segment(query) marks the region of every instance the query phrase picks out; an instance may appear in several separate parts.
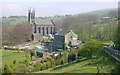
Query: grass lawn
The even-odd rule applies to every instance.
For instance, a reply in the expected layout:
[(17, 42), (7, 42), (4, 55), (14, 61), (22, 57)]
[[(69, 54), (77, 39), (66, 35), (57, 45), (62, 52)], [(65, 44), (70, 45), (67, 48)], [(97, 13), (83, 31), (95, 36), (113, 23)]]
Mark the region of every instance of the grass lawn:
[(2, 63), (3, 65), (8, 64), (6, 65), (11, 65), (11, 64), (16, 58), (17, 62), (20, 62), (24, 60), (26, 54), (27, 53), (23, 52), (18, 53), (17, 51), (2, 51)]
[(117, 73), (118, 72), (117, 65), (118, 62), (115, 62), (112, 57), (108, 56), (107, 54), (103, 52), (98, 52), (100, 53), (97, 53), (93, 55), (93, 59), (88, 60), (88, 59), (85, 58), (79, 59), (71, 63), (58, 66), (54, 68), (51, 68), (47, 70), (36, 72), (34, 73)]

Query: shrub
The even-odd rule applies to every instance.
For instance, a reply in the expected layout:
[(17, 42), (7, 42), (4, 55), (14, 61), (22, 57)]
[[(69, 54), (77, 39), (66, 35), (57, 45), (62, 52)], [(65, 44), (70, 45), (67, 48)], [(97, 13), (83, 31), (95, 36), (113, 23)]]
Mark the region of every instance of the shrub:
[(58, 65), (61, 65), (61, 59), (58, 60)]
[(42, 42), (49, 43), (50, 41), (50, 39), (43, 39)]
[(69, 55), (68, 56), (68, 62), (72, 62), (72, 61), (76, 60), (76, 56), (75, 52), (71, 50)]
[(27, 49), (21, 49), (21, 51), (25, 51)]
[(47, 58), (44, 58), (44, 62), (47, 62)]
[(59, 61), (57, 59), (55, 64), (56, 66), (59, 65)]
[(6, 47), (3, 49), (8, 50), (16, 50), (16, 48), (12, 48)]
[(47, 61), (46, 65), (46, 69), (47, 69), (51, 67), (50, 61)]
[(52, 58), (50, 57), (46, 59), (49, 61), (51, 61)]
[(31, 60), (31, 57), (29, 53), (26, 57), (27, 58), (30, 60)]
[(54, 67), (55, 66), (55, 62), (54, 59), (51, 59), (50, 64), (51, 62), (51, 67)]
[(18, 49), (18, 53), (20, 53), (20, 49)]
[(44, 63), (44, 59), (43, 60), (42, 58), (41, 63)]
[(92, 57), (92, 54), (97, 52), (103, 49), (102, 45), (99, 41), (95, 40), (91, 40), (91, 41), (83, 45), (83, 47), (79, 49), (78, 54), (78, 56), (83, 56), (88, 58), (89, 59), (93, 58)]
[(42, 64), (40, 63), (38, 63), (34, 65), (34, 68), (37, 70), (41, 70), (42, 66)]
[(31, 50), (31, 56), (34, 56), (35, 51), (33, 50)]
[(42, 66), (42, 70), (46, 70), (46, 64), (45, 62)]

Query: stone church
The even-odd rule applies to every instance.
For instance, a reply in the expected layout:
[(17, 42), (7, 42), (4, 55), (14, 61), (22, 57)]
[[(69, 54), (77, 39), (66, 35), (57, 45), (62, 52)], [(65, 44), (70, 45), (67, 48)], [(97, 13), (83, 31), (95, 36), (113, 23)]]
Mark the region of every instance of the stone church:
[(35, 10), (31, 10), (31, 8), (28, 12), (28, 21), (31, 25), (33, 29), (32, 39), (33, 41), (37, 41), (41, 40), (43, 36), (46, 36), (50, 34), (54, 35), (55, 31), (55, 25), (53, 21), (51, 20), (42, 20), (44, 19), (35, 20)]

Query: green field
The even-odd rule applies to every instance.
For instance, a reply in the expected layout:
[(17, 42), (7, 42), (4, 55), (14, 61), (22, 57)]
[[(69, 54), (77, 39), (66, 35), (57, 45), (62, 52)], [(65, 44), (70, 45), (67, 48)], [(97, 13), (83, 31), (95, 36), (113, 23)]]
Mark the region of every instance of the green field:
[(11, 26), (19, 24), (23, 22), (27, 22), (27, 18), (2, 18), (2, 21), (3, 25), (11, 25)]
[(36, 72), (34, 73), (117, 73), (118, 71), (117, 66), (117, 62), (114, 62), (112, 57), (109, 56), (103, 52), (100, 52), (96, 54), (95, 53), (93, 59), (88, 60), (88, 59), (85, 58), (79, 59), (71, 63), (62, 65), (60, 66), (54, 67), (56, 68), (51, 68), (47, 70)]
[(16, 51), (2, 51), (2, 64), (5, 65), (5, 64), (10, 65), (16, 58), (17, 62), (20, 62), (24, 60), (26, 53), (24, 52), (19, 53)]

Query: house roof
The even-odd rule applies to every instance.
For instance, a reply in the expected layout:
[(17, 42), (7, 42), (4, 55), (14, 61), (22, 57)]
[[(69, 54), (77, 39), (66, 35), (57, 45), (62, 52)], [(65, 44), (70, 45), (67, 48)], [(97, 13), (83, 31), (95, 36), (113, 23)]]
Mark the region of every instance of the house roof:
[(65, 36), (68, 32), (69, 34), (69, 31), (61, 31), (55, 34), (56, 35)]
[(34, 22), (38, 25), (54, 25), (53, 21), (51, 20), (37, 20)]
[(44, 53), (49, 50), (47, 49), (35, 49), (36, 52)]
[(62, 51), (64, 49), (57, 49), (58, 51)]
[(67, 30), (65, 31), (61, 31), (55, 34), (56, 35), (64, 36), (69, 33), (73, 33), (74, 37), (76, 35), (72, 30), (68, 31)]

